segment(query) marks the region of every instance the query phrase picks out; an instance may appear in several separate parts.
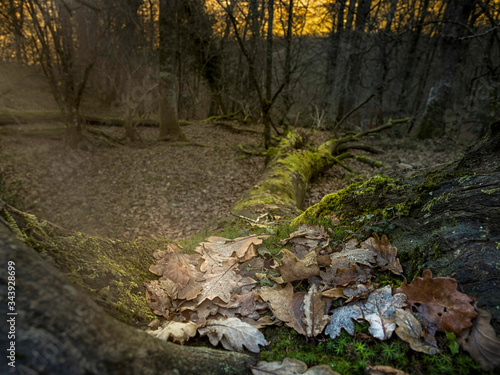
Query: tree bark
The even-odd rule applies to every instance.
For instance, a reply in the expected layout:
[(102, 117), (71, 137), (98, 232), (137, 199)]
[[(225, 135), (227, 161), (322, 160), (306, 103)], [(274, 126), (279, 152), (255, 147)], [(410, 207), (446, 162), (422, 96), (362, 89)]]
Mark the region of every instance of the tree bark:
[(457, 67), (462, 53), (462, 47), (463, 43), (459, 38), (465, 34), (465, 26), (473, 8), (473, 2), (466, 0), (449, 0), (445, 10), (444, 19), (445, 23), (440, 43), (440, 59), (443, 69), (439, 78), (430, 90), (424, 112), (420, 122), (418, 131), (416, 137), (420, 139), (427, 139), (437, 137), (442, 137), (445, 133), (445, 126), (444, 115), (445, 111), (449, 106), (452, 85)]
[[(470, 149), (464, 157), (442, 168), (406, 180), (376, 177), (364, 183), (357, 183), (337, 193), (325, 196), (318, 204), (309, 208), (293, 221), (293, 225), (313, 219), (319, 220), (328, 218), (333, 214), (347, 225), (352, 225), (360, 220), (361, 224), (350, 229), (358, 233), (370, 232), (363, 225), (382, 228), (393, 245), (398, 248), (398, 255), (405, 271), (405, 276), (411, 280), (429, 267), (435, 276), (450, 276), (457, 279), (460, 289), (478, 299), (479, 305), (491, 311), (493, 315), (492, 325), (500, 333), (500, 294), (497, 289), (500, 282), (500, 253), (498, 249), (500, 245), (500, 167), (500, 121), (491, 126), (491, 135)], [(368, 214), (373, 215), (369, 221), (364, 221)]]
[[(117, 321), (107, 314), (87, 295), (70, 283), (64, 275), (40, 256), (37, 252), (21, 243), (0, 222), (0, 262), (5, 271), (1, 273), (0, 284), (2, 299), (0, 310), (1, 316), (15, 320), (15, 340), (10, 340), (7, 334), (0, 335), (0, 345), (5, 350), (13, 347), (15, 351), (15, 373), (30, 374), (73, 375), (96, 374), (104, 375), (111, 374), (124, 375), (131, 374), (251, 374), (249, 367), (255, 363), (256, 359), (250, 355), (199, 347), (186, 347), (156, 339), (144, 332)], [(8, 286), (7, 271), (8, 262), (15, 267), (15, 315), (8, 315), (6, 299)], [(11, 373), (3, 359), (5, 373)]]
[(180, 127), (178, 120), (177, 107), (177, 90), (175, 69), (174, 52), (171, 48), (175, 45), (176, 37), (176, 30), (177, 4), (177, 0), (160, 0), (160, 17), (159, 21), (160, 35), (159, 62), (160, 71), (159, 75), (160, 107), (160, 125), (159, 140), (188, 140)]

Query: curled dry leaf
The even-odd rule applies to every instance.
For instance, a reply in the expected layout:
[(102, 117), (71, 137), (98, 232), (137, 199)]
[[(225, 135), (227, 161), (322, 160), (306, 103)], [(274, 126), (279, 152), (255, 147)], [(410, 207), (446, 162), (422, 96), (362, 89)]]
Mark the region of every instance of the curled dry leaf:
[(277, 268), (281, 275), (283, 282), (288, 282), (298, 280), (308, 279), (310, 277), (320, 275), (320, 270), (317, 261), (317, 253), (314, 251), (309, 252), (303, 259), (298, 259), (293, 253), (286, 249), (282, 249), (281, 254), (283, 255), (280, 264)]
[(308, 292), (304, 297), (303, 306), (302, 308), (304, 313), (302, 320), (308, 337), (314, 337), (321, 333), (329, 320), (329, 316), (325, 314), (325, 303), (321, 297), (321, 292), (318, 291), (316, 285), (313, 283)]
[(464, 335), (459, 339), (459, 343), (473, 358), (479, 362), (483, 370), (492, 370), (499, 366), (500, 366), (500, 337), (496, 335), (494, 328), (490, 325), (491, 313), (487, 310), (478, 307), (478, 316), (473, 322), (473, 327), (464, 332)]
[(272, 287), (262, 287), (257, 293), (263, 301), (267, 302), (274, 315), (288, 326), (295, 329), (300, 334), (305, 335), (306, 333), (302, 321), (302, 312), (301, 307), (303, 300), (304, 293), (294, 293), (292, 284), (288, 283), (283, 289), (279, 285), (275, 285)]
[(221, 258), (237, 258), (239, 262), (244, 262), (251, 259), (257, 255), (257, 248), (261, 245), (263, 240), (269, 237), (269, 235), (250, 235), (252, 236), (241, 237), (233, 239), (229, 239), (213, 236), (208, 238), (206, 242), (201, 243), (195, 250), (200, 253), (203, 253), (202, 248), (204, 247), (210, 250), (211, 253), (216, 254)]
[(384, 366), (380, 365), (378, 366), (368, 366), (366, 370), (369, 375), (410, 375), (407, 373), (389, 366)]
[(361, 243), (362, 248), (367, 249), (373, 251), (376, 256), (376, 261), (378, 266), (380, 266), (382, 271), (389, 270), (397, 275), (401, 275), (403, 271), (402, 267), (397, 256), (397, 251), (396, 247), (391, 247), (391, 246), (386, 235), (384, 235), (380, 239), (375, 232), (372, 237)]
[(306, 364), (303, 362), (294, 358), (290, 358), (286, 357), (282, 362), (278, 361), (270, 362), (260, 361), (257, 366), (252, 368), (252, 375), (267, 375), (271, 374), (276, 375), (340, 375), (328, 366), (324, 365), (315, 366), (308, 369)]
[(235, 351), (242, 351), (244, 346), (250, 351), (256, 353), (260, 352), (259, 345), (267, 346), (267, 342), (263, 334), (257, 329), (235, 317), (212, 320), (208, 320), (206, 326), (197, 330), (202, 336), (207, 335), (212, 345), (216, 346), (220, 342), (225, 349)]
[(303, 259), (310, 251), (314, 251), (318, 254), (328, 246), (329, 238), (328, 234), (324, 230), (323, 228), (317, 226), (305, 224), (301, 224), (297, 231), (291, 233), (288, 239), (280, 241), (284, 245), (291, 245), (290, 251), (300, 259)]
[(436, 354), (440, 352), (434, 337), (424, 333), (419, 322), (410, 311), (407, 310), (397, 309), (395, 313), (395, 322), (398, 326), (395, 331), (399, 338), (409, 343), (411, 348), (416, 351), (432, 355)]
[(436, 331), (449, 332), (453, 332), (459, 338), (463, 330), (472, 326), (471, 320), (476, 317), (477, 314), (472, 304), (473, 299), (466, 294), (462, 293), (457, 290), (457, 280), (447, 277), (440, 277), (432, 278), (432, 272), (426, 269), (423, 273), (423, 278), (417, 277), (411, 284), (407, 284), (406, 280), (395, 292), (406, 294), (411, 311), (416, 314), (419, 318), (425, 321), (425, 326), (433, 335)]
[(197, 325), (192, 322), (183, 323), (170, 321), (166, 323), (163, 327), (157, 330), (148, 332), (153, 335), (153, 336), (166, 341), (168, 340), (182, 344), (190, 338), (195, 336), (197, 331)]

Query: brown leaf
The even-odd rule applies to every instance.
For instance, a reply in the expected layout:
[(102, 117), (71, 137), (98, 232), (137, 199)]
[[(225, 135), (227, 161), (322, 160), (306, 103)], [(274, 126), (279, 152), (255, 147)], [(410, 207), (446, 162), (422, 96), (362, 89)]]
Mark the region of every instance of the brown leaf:
[(463, 336), (458, 340), (463, 349), (467, 351), (473, 358), (479, 362), (483, 370), (492, 370), (499, 366), (500, 366), (500, 336), (497, 336), (495, 331), (491, 324), (490, 325), (491, 313), (487, 310), (478, 307), (478, 316), (473, 322), (473, 327), (465, 331)]
[(325, 302), (321, 298), (321, 292), (317, 290), (316, 284), (312, 284), (307, 294), (304, 296), (303, 307), (302, 307), (304, 314), (302, 321), (305, 327), (307, 337), (314, 337), (321, 333), (329, 320), (329, 316), (325, 314)]
[(260, 352), (259, 345), (268, 346), (264, 336), (260, 331), (248, 324), (243, 322), (239, 319), (233, 317), (214, 320), (208, 320), (206, 327), (200, 328), (198, 330), (201, 336), (207, 335), (212, 345), (216, 346), (220, 342), (226, 350), (231, 350), (242, 351), (244, 346), (250, 351), (256, 353)]
[(334, 287), (336, 288), (331, 288), (323, 291), (322, 294), (323, 297), (333, 299), (343, 298), (347, 298), (343, 293), (344, 287)]
[(154, 313), (168, 318), (170, 313), (170, 309), (172, 306), (172, 301), (168, 291), (166, 291), (162, 288), (159, 280), (154, 280), (144, 285), (146, 288), (146, 299), (147, 303)]
[(194, 256), (178, 253), (175, 247), (169, 245), (167, 249), (163, 251), (157, 251), (154, 255), (157, 260), (156, 264), (150, 267), (150, 271), (162, 277), (161, 280), (169, 279), (176, 284), (178, 293), (177, 297), (170, 297), (182, 299), (194, 299), (201, 291), (201, 286), (199, 282), (202, 278), (202, 274), (196, 269), (201, 260), (200, 256)]
[(361, 243), (362, 248), (370, 250), (374, 252), (376, 256), (377, 265), (380, 266), (382, 271), (389, 270), (394, 273), (400, 275), (402, 274), (403, 270), (398, 258), (397, 257), (397, 251), (396, 247), (391, 247), (391, 246), (386, 235), (383, 235), (381, 240), (375, 232), (372, 237)]
[(303, 301), (304, 293), (294, 293), (292, 284), (288, 283), (283, 289), (279, 285), (275, 285), (272, 287), (263, 287), (257, 292), (260, 297), (263, 300), (267, 302), (271, 310), (276, 317), (290, 327), (295, 329), (299, 334), (306, 335), (305, 330), (303, 326), (301, 305)]
[(314, 251), (318, 254), (328, 246), (329, 238), (328, 234), (324, 230), (323, 228), (306, 224), (301, 224), (297, 231), (291, 233), (290, 237), (280, 242), (284, 245), (291, 245), (290, 251), (300, 259), (303, 259), (306, 255), (312, 251)]
[(308, 369), (307, 365), (303, 362), (294, 358), (290, 358), (286, 357), (282, 362), (278, 361), (268, 362), (262, 361), (258, 362), (257, 366), (252, 368), (252, 375), (267, 375), (271, 374), (276, 375), (341, 375), (332, 370), (328, 365), (322, 365), (314, 366)]
[(202, 285), (202, 291), (198, 299), (200, 303), (206, 299), (210, 299), (211, 300), (218, 297), (223, 301), (227, 303), (231, 300), (231, 296), (233, 289), (237, 288), (242, 278), (235, 272), (234, 263), (229, 261), (223, 263), (221, 266), (212, 268), (212, 273), (205, 275), (205, 280)]
[(411, 348), (416, 351), (432, 355), (439, 353), (440, 351), (433, 336), (429, 335), (425, 335), (419, 322), (410, 311), (407, 310), (397, 309), (395, 315), (395, 322), (398, 326), (395, 331), (399, 338), (409, 343)]
[(297, 280), (309, 279), (309, 277), (319, 275), (320, 271), (317, 261), (317, 256), (316, 252), (312, 251), (305, 256), (302, 260), (298, 259), (293, 253), (286, 249), (282, 249), (281, 253), (283, 256), (280, 263), (281, 263), (277, 268), (281, 275), (284, 283)]
[(194, 251), (200, 252), (202, 247), (208, 248), (215, 254), (222, 258), (229, 258), (234, 257), (238, 258), (239, 262), (244, 262), (251, 259), (257, 255), (257, 248), (261, 245), (263, 240), (269, 237), (269, 235), (250, 235), (252, 236), (241, 237), (234, 239), (229, 239), (213, 236), (208, 238), (206, 242), (201, 243), (199, 247)]
[(457, 280), (447, 277), (442, 277), (432, 278), (432, 272), (426, 269), (423, 273), (423, 278), (417, 277), (411, 284), (407, 284), (406, 280), (395, 292), (406, 294), (412, 312), (425, 321), (425, 328), (433, 335), (435, 331), (452, 332), (459, 338), (463, 330), (472, 326), (471, 320), (478, 315), (471, 303), (474, 300), (466, 294), (457, 291)]
[(369, 366), (367, 367), (367, 371), (369, 375), (410, 375), (407, 373), (389, 366), (379, 365), (377, 366)]
[(197, 325), (192, 322), (183, 323), (179, 322), (173, 322), (171, 321), (166, 323), (163, 327), (155, 331), (149, 331), (153, 336), (166, 341), (170, 339), (171, 341), (179, 343), (182, 345), (190, 338), (195, 336), (197, 331)]

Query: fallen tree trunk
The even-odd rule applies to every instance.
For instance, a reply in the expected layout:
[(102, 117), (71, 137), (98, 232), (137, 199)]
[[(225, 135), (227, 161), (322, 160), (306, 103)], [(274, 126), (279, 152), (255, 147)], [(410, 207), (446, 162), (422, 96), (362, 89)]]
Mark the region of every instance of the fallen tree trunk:
[(370, 158), (357, 156), (345, 151), (344, 146), (354, 141), (358, 141), (361, 137), (387, 129), (398, 123), (407, 121), (407, 119), (402, 120), (391, 120), (385, 125), (356, 134), (337, 139), (332, 139), (324, 143), (315, 149), (305, 146), (300, 136), (293, 132), (288, 132), (282, 139), (277, 147), (270, 148), (267, 153), (268, 162), (265, 171), (257, 183), (250, 189), (243, 196), (235, 205), (232, 211), (233, 215), (256, 220), (269, 214), (292, 218), (299, 214), (303, 204), (308, 186), (312, 179), (336, 163), (350, 170), (341, 161), (347, 158), (357, 157), (361, 161), (376, 167), (383, 166)]
[[(0, 222), (0, 262), (4, 268), (0, 281), (1, 296), (7, 296), (8, 283), (7, 274), (8, 264), (15, 270), (15, 298), (8, 300), (16, 303), (8, 305), (14, 309), (7, 311), (5, 300), (0, 305), (0, 312), (4, 318), (11, 319), (10, 332), (15, 333), (15, 339), (3, 333), (0, 337), (0, 346), (7, 350), (7, 359), (11, 367), (2, 364), (2, 373), (9, 373), (9, 369), (20, 374), (82, 375), (87, 374), (135, 374), (250, 374), (249, 366), (257, 361), (250, 355), (199, 347), (186, 347), (156, 339), (144, 332), (121, 323), (107, 314), (91, 299), (68, 282), (65, 276), (41, 257), (38, 253), (19, 242)], [(7, 316), (8, 312), (18, 314)]]

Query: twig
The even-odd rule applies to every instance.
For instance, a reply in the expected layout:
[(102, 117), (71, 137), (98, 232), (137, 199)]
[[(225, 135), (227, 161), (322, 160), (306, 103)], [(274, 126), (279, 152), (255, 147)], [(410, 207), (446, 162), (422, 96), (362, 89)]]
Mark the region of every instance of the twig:
[(355, 107), (339, 120), (335, 125), (335, 129), (338, 129), (343, 122), (355, 112), (359, 109), (365, 104), (369, 102), (375, 95), (373, 92), (371, 95), (362, 102)]

